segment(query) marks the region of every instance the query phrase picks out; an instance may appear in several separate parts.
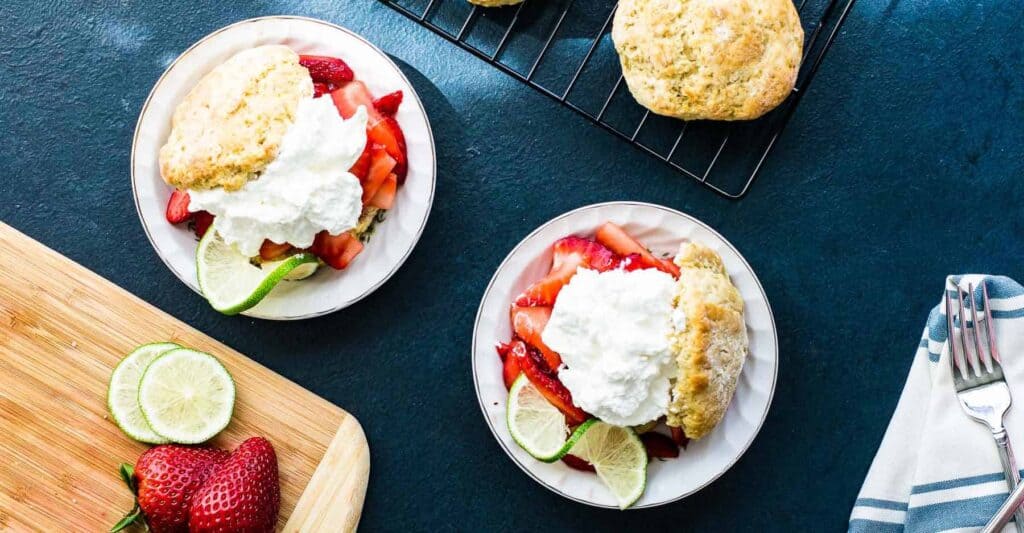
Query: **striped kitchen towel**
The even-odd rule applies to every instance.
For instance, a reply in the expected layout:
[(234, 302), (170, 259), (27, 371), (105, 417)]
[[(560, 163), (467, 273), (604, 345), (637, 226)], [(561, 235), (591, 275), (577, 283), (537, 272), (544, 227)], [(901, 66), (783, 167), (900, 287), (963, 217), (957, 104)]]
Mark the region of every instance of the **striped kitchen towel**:
[[(904, 532), (975, 531), (986, 523), (1009, 494), (996, 448), (989, 429), (967, 417), (958, 403), (952, 381), (948, 352), (945, 348), (947, 330), (944, 304), (940, 303), (931, 311), (897, 407), (852, 510), (849, 525), (849, 532)], [(1007, 413), (1005, 422), (1012, 444), (1016, 446), (1018, 468), (1024, 467), (1024, 287), (1009, 278), (999, 276), (966, 275), (947, 278), (947, 289), (951, 291), (955, 283), (966, 291), (969, 283), (974, 284), (976, 301), (981, 302), (980, 283), (986, 282), (1005, 376), (1015, 401)]]

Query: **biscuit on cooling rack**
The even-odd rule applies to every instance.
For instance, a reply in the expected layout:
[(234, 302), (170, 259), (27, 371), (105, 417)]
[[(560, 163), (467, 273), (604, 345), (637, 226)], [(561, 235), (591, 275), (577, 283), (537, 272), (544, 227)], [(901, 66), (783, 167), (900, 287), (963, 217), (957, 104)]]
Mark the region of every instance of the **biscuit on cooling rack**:
[(524, 0), (466, 0), (470, 3), (483, 7), (497, 7), (517, 4), (522, 2)]
[(757, 118), (781, 104), (793, 89), (800, 65), (803, 43), (803, 30), (792, 0), (620, 0), (614, 17), (612, 38), (620, 59), (624, 79), (637, 102), (655, 113), (687, 120), (744, 120)]
[(294, 121), (300, 99), (313, 97), (313, 86), (308, 70), (299, 64), (299, 55), (286, 46), (268, 45), (245, 50), (235, 55), (206, 74), (191, 90), (177, 107), (173, 115), (169, 138), (159, 153), (161, 175), (167, 183), (180, 189), (205, 189), (219, 187), (229, 190), (236, 190), (255, 177), (275, 158), (286, 131)]
[(685, 325), (673, 334), (672, 344), (677, 360), (678, 373), (667, 415), (667, 425), (683, 428), (687, 438), (698, 439), (709, 433), (723, 418), (734, 393), (748, 350), (749, 343), (744, 320), (744, 305), (741, 295), (730, 279), (719, 255), (708, 247), (697, 243), (685, 243), (674, 261), (680, 268), (675, 305), (685, 316)]

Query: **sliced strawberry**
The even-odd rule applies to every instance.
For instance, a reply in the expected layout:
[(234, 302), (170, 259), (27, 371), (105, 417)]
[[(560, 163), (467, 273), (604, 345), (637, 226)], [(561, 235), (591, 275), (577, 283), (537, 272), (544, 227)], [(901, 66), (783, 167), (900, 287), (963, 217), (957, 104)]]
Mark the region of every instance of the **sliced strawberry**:
[(168, 202), (166, 210), (166, 217), (169, 223), (176, 224), (189, 220), (193, 215), (188, 209), (190, 198), (187, 191), (175, 189), (172, 193)]
[(684, 432), (682, 428), (678, 427), (670, 427), (672, 439), (677, 445), (685, 449), (688, 444), (690, 439), (686, 437)]
[(367, 179), (363, 183), (363, 189), (362, 202), (365, 205), (373, 198), (377, 191), (391, 174), (396, 165), (395, 160), (384, 150), (376, 146), (371, 153), (371, 159), (369, 171)]
[(679, 447), (671, 438), (663, 434), (651, 431), (639, 435), (639, 436), (645, 447), (649, 458), (674, 458), (679, 456)]
[(353, 81), (336, 90), (331, 93), (334, 104), (343, 118), (347, 119), (354, 115), (359, 106), (364, 106), (367, 110), (368, 115), (367, 130), (368, 141), (383, 145), (388, 154), (397, 162), (395, 171), (399, 185), (404, 183), (407, 172), (407, 155), (404, 135), (398, 123), (393, 117), (384, 115), (374, 107), (374, 101), (369, 91), (363, 83), (358, 81)]
[(373, 105), (379, 112), (385, 115), (392, 116), (396, 113), (403, 99), (403, 93), (401, 90), (397, 90), (374, 100)]
[(381, 209), (387, 210), (392, 208), (397, 191), (397, 178), (395, 174), (391, 173), (369, 201), (367, 205)]
[(349, 232), (334, 236), (329, 234), (325, 231), (321, 231), (316, 237), (313, 244), (309, 250), (322, 260), (335, 269), (345, 269), (349, 263), (362, 249), (362, 243)]
[(358, 81), (353, 81), (333, 91), (331, 94), (332, 99), (336, 107), (343, 118), (348, 119), (354, 115), (359, 106), (365, 107), (368, 114), (368, 129), (374, 124), (380, 121), (383, 117), (373, 106), (373, 100), (372, 96), (364, 84)]
[(395, 119), (389, 116), (385, 116), (376, 122), (368, 122), (368, 140), (383, 145), (387, 151), (397, 162), (395, 170), (399, 185), (404, 183), (407, 173), (407, 159), (406, 144), (403, 132)]
[(675, 277), (679, 277), (679, 269), (673, 263), (656, 258), (651, 252), (631, 237), (619, 226), (611, 222), (607, 222), (597, 230), (595, 237), (597, 241), (621, 256), (627, 256), (633, 254), (638, 254), (645, 265), (669, 273)]
[(354, 236), (347, 243), (344, 251), (339, 259), (339, 264), (345, 265), (340, 268), (346, 268), (353, 261), (356, 256), (360, 254), (364, 247), (363, 243), (358, 238)]
[(567, 454), (560, 459), (568, 466), (576, 470), (591, 472), (596, 472), (595, 468), (588, 462), (576, 456), (569, 454)]
[(373, 143), (367, 143), (362, 153), (358, 159), (349, 170), (361, 183), (367, 179), (369, 172), (371, 160), (371, 152), (373, 147)]
[(299, 64), (307, 68), (313, 81), (321, 83), (339, 85), (350, 81), (354, 79), (354, 74), (351, 68), (341, 59), (332, 57), (311, 55), (299, 55)]
[[(511, 386), (521, 373), (521, 368), (519, 363), (520, 357), (510, 353), (508, 357), (505, 358), (503, 365), (503, 379), (507, 390), (510, 390)], [(517, 341), (521, 344), (522, 344), (522, 341)]]
[(495, 348), (498, 354), (501, 361), (504, 362), (507, 358), (511, 351), (511, 346), (512, 342), (507, 343), (496, 343)]
[(510, 313), (511, 322), (515, 334), (534, 347), (540, 350), (549, 368), (556, 372), (562, 363), (559, 355), (544, 344), (541, 338), (543, 330), (551, 316), (552, 307), (526, 307), (512, 306)]
[(581, 266), (603, 272), (614, 268), (618, 261), (612, 251), (593, 241), (571, 235), (558, 241), (553, 246), (553, 260), (551, 270), (547, 276), (532, 285), (517, 298), (516, 305), (521, 307), (538, 306), (552, 306), (561, 288), (567, 283)]
[(586, 412), (573, 404), (571, 393), (558, 379), (548, 367), (546, 362), (538, 350), (527, 347), (525, 356), (515, 356), (516, 350), (515, 344), (509, 358), (518, 357), (518, 361), (522, 371), (532, 383), (536, 386), (543, 396), (566, 416), (567, 423), (571, 426), (581, 424), (590, 417)]
[(632, 271), (650, 268), (652, 267), (644, 263), (642, 258), (639, 254), (633, 253), (621, 258), (618, 267), (626, 271)]
[(194, 231), (198, 238), (202, 238), (212, 223), (213, 223), (214, 217), (211, 213), (204, 211), (199, 211), (193, 214), (193, 219)]
[(333, 90), (331, 85), (326, 83), (316, 82), (313, 84), (314, 92), (313, 98), (317, 98), (325, 94), (329, 93)]
[(259, 254), (262, 260), (267, 261), (272, 261), (281, 258), (293, 248), (290, 244), (286, 243), (282, 244), (278, 244), (266, 238), (260, 247)]

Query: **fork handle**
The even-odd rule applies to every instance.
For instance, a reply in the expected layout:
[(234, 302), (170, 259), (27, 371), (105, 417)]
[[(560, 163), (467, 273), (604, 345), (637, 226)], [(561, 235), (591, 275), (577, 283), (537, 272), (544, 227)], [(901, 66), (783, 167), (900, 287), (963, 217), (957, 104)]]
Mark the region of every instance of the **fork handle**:
[[(1000, 428), (993, 431), (993, 436), (995, 440), (1008, 486), (1011, 493), (1021, 481), (1020, 473), (1017, 468), (1013, 451), (1005, 428)], [(1018, 533), (1024, 533), (1024, 508), (1018, 507), (1014, 512), (1014, 522)]]

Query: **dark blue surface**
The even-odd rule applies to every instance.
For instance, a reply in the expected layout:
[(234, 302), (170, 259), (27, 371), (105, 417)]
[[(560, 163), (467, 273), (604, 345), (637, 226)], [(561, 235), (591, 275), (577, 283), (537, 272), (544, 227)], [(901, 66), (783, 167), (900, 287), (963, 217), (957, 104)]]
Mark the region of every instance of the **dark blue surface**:
[[(988, 272), (1022, 279), (1024, 176), (1024, 36), (1017, 4), (861, 0), (759, 180), (745, 200), (723, 200), (372, 0), (342, 2), (260, 2), (249, 5), (36, 2), (0, 6), (0, 219), (354, 413), (363, 423), (372, 447), (371, 481), (362, 523), (364, 530), (615, 530), (630, 526), (708, 530), (843, 530), (849, 510), (897, 399), (924, 322), (947, 272)], [(555, 215), (589, 203), (622, 199), (648, 201), (683, 210), (711, 224), (735, 244), (758, 273), (773, 306), (781, 345), (780, 375), (774, 402), (762, 432), (742, 460), (722, 478), (690, 499), (660, 508), (632, 513), (597, 510), (568, 502), (534, 483), (503, 454), (480, 417), (469, 369), (470, 334), (479, 297), (500, 260), (525, 234)], [(439, 177), (433, 213), (418, 247), (395, 277), (366, 300), (343, 312), (301, 323), (274, 323), (220, 316), (173, 276), (157, 257), (142, 232), (132, 201), (128, 170), (131, 136), (142, 101), (168, 62), (202, 35), (237, 20), (267, 14), (303, 14), (339, 23), (363, 34), (398, 60), (424, 101), (436, 136)]]

